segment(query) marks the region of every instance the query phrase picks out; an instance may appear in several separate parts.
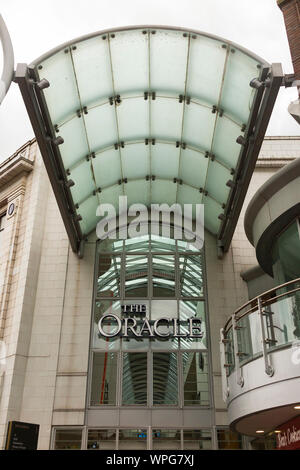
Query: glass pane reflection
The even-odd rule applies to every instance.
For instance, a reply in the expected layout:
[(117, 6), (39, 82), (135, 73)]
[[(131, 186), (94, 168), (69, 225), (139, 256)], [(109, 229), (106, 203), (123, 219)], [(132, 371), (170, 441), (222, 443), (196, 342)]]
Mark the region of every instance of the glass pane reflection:
[(124, 405), (143, 405), (147, 404), (147, 353), (123, 353), (123, 378), (122, 397), (122, 401)]
[(132, 450), (130, 449), (139, 450), (143, 450), (147, 449), (147, 429), (121, 429), (119, 432), (119, 450)]
[(152, 271), (153, 293), (153, 297), (175, 297), (175, 257), (168, 255), (152, 255)]
[(181, 450), (181, 430), (163, 429), (154, 429), (152, 432), (153, 449), (160, 450)]
[(178, 385), (177, 366), (177, 357), (176, 353), (159, 353), (153, 352), (153, 405), (176, 405), (178, 401), (177, 394)]
[(199, 297), (203, 296), (203, 276), (202, 259), (200, 255), (185, 255), (187, 256), (180, 255), (179, 260), (180, 291), (181, 296), (186, 297)]
[(126, 255), (125, 278), (125, 297), (147, 297), (148, 293), (148, 257), (144, 255)]
[(61, 430), (57, 429), (55, 433), (55, 442), (54, 449), (57, 450), (81, 450), (82, 429), (74, 430)]
[(116, 448), (116, 429), (106, 429), (96, 430), (92, 429), (87, 432), (88, 434), (87, 449), (94, 450), (112, 450)]
[(208, 368), (207, 353), (197, 352), (198, 353), (190, 352), (186, 352), (182, 354), (183, 373), (184, 389), (184, 405), (196, 405), (207, 406), (210, 404), (208, 382)]
[[(184, 300), (179, 302), (180, 334), (190, 334), (190, 325), (189, 320), (193, 318), (195, 319), (199, 319), (199, 322), (195, 320), (194, 323), (195, 328), (191, 328), (194, 335), (202, 335), (202, 337), (186, 338), (180, 338), (180, 344), (182, 349), (188, 349), (193, 348), (202, 349), (206, 349), (207, 345), (206, 329), (205, 312), (205, 302), (201, 300), (202, 301), (190, 300)], [(198, 327), (202, 328), (199, 331)]]
[(207, 450), (212, 448), (212, 442), (211, 433), (210, 431), (202, 430), (184, 430), (183, 432), (184, 446), (184, 450)]
[(117, 371), (117, 353), (106, 352), (104, 353), (95, 353), (93, 357), (92, 382), (91, 389), (91, 406), (100, 405), (116, 405), (116, 393)]
[(99, 260), (98, 270), (97, 289), (97, 297), (120, 297), (121, 294), (120, 289), (120, 279), (121, 257), (107, 254), (108, 255), (100, 255)]

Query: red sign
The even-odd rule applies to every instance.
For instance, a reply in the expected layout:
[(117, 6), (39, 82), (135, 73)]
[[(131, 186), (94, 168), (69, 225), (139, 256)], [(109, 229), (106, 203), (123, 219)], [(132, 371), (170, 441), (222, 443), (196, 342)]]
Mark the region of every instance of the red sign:
[(294, 419), (290, 421), (279, 427), (280, 433), (277, 433), (276, 448), (282, 450), (293, 450), (300, 449), (300, 415)]

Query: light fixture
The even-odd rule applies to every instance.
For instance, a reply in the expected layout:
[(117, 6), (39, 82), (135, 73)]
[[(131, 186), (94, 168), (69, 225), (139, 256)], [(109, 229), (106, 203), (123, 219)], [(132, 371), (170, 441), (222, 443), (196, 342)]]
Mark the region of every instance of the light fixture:
[(278, 434), (282, 432), (280, 430), (276, 430), (275, 429), (274, 433)]
[(293, 409), (300, 410), (300, 405), (297, 405), (293, 407), (295, 408)]
[(259, 434), (263, 434), (264, 432), (264, 430), (257, 430), (256, 433)]

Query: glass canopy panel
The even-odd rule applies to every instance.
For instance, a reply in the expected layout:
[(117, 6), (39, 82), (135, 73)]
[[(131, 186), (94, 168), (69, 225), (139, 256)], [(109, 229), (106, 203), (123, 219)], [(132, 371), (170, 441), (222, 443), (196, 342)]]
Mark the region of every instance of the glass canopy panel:
[(99, 219), (96, 215), (97, 208), (99, 204), (97, 196), (91, 196), (84, 201), (80, 204), (77, 212), (81, 215), (82, 219), (79, 223), (83, 234), (87, 234), (91, 232), (96, 226)]
[(116, 32), (113, 37), (111, 33), (109, 36), (109, 41), (111, 57), (113, 77), (115, 92), (120, 95), (128, 93), (137, 92), (141, 93), (147, 90), (149, 85), (148, 34), (143, 34), (143, 30), (135, 30), (131, 31)]
[[(129, 181), (127, 182), (125, 190), (126, 190), (126, 194), (128, 198), (128, 207), (133, 204), (137, 203), (139, 204), (143, 204), (147, 207), (150, 203), (150, 184), (143, 179), (144, 180)], [(138, 213), (137, 216), (139, 215)]]
[(236, 140), (239, 135), (243, 135), (243, 133), (238, 125), (224, 116), (217, 118), (215, 133), (213, 141), (212, 153), (215, 154), (216, 158), (224, 164), (230, 168), (235, 168), (237, 164), (238, 159), (241, 149), (241, 145), (236, 142)]
[(199, 189), (205, 185), (206, 174), (207, 170), (208, 162), (208, 158), (204, 157), (203, 153), (198, 152), (188, 149), (184, 149), (186, 150), (182, 150), (181, 155), (179, 178), (183, 180), (186, 185), (190, 185)]
[(183, 32), (170, 31), (164, 30), (156, 30), (156, 34), (151, 34), (150, 39), (150, 89), (159, 92), (163, 92), (170, 93), (175, 95), (184, 94), (185, 86), (187, 61), (189, 42), (187, 37), (183, 37)]
[(211, 233), (216, 234), (218, 231), (220, 224), (221, 220), (217, 218), (219, 217), (218, 216), (223, 213), (223, 210), (220, 204), (219, 204), (208, 196), (204, 196), (203, 199), (203, 203), (205, 207), (204, 214), (204, 222), (205, 226)]
[(201, 204), (202, 200), (203, 194), (199, 192), (199, 189), (196, 189), (190, 186), (183, 184), (182, 185), (178, 185), (177, 200), (177, 202), (181, 204), (181, 205), (186, 204)]
[(177, 185), (172, 182), (166, 180), (162, 180), (156, 179), (155, 181), (151, 181), (151, 200), (152, 204), (156, 204), (165, 203), (171, 205), (176, 201), (176, 193)]
[(117, 183), (121, 178), (121, 167), (120, 154), (119, 150), (115, 150), (114, 148), (101, 152), (97, 153), (95, 158), (91, 159), (92, 163), (97, 186), (97, 188), (101, 188), (110, 186)]
[(151, 102), (151, 131), (152, 137), (154, 136), (159, 140), (177, 141), (181, 141), (181, 136), (183, 112), (183, 106), (179, 102), (179, 101), (173, 98), (155, 98), (157, 99)]
[(150, 174), (150, 169), (149, 146), (144, 145), (146, 143), (129, 143), (124, 146), (125, 147), (120, 149), (121, 155), (123, 173), (124, 177), (131, 178), (129, 179), (145, 178), (147, 174)]
[(234, 47), (232, 47), (229, 54), (224, 81), (220, 104), (220, 108), (224, 109), (225, 113), (231, 115), (237, 122), (246, 124), (248, 120), (255, 92), (255, 90), (248, 86), (251, 80), (258, 77), (260, 73), (258, 67), (262, 66), (257, 61)]
[(107, 103), (106, 104), (90, 109), (87, 115), (84, 116), (87, 132), (89, 144), (91, 152), (95, 152), (106, 147), (111, 146), (118, 142), (118, 137), (116, 121), (115, 107)]
[[(48, 79), (50, 86), (42, 90), (46, 106), (44, 117), (49, 115), (49, 124), (65, 141), (56, 148), (60, 154), (67, 179), (73, 179), (75, 186), (70, 188), (72, 203), (80, 205), (76, 212), (83, 219), (78, 223), (85, 235), (97, 226), (96, 208), (99, 202), (114, 204), (118, 211), (119, 195), (128, 195), (129, 201), (147, 204), (205, 203), (205, 219), (208, 229), (216, 235), (221, 224), (222, 202), (226, 205), (229, 193), (226, 183), (240, 164), (239, 159), (241, 147), (236, 141), (243, 125), (247, 125), (255, 92), (248, 84), (252, 79), (259, 76), (259, 68), (265, 65), (249, 53), (229, 44), (225, 41), (202, 34), (164, 28), (147, 27), (100, 33), (69, 44), (35, 63), (37, 79)], [(215, 155), (215, 162), (204, 158), (200, 151)], [(181, 179), (184, 184), (173, 183), (174, 178)], [(86, 163), (86, 156), (96, 156)], [(212, 112), (215, 105), (218, 112)], [(96, 188), (96, 196), (91, 196)]]
[(227, 47), (224, 48), (224, 43), (218, 41), (204, 36), (196, 36), (195, 40), (191, 40), (189, 55), (189, 64), (187, 81), (186, 94), (192, 98), (196, 98), (211, 107), (218, 103), (226, 57)]
[(142, 97), (136, 98), (128, 98), (121, 101), (120, 105), (116, 107), (117, 111), (118, 125), (119, 139), (120, 141), (137, 140), (144, 140), (149, 134), (149, 102)]
[(80, 203), (89, 196), (91, 196), (93, 192), (96, 188), (92, 174), (91, 163), (86, 161), (84, 161), (75, 167), (70, 173), (70, 179), (76, 184), (70, 188), (73, 198), (75, 203)]
[(123, 188), (123, 184), (119, 184), (108, 187), (101, 192), (99, 196), (100, 202), (102, 204), (111, 204), (115, 207), (116, 213), (118, 213), (119, 201), (119, 197), (124, 195)]
[(151, 175), (157, 175), (159, 174), (161, 178), (172, 179), (178, 176), (179, 160), (180, 148), (175, 146), (175, 144), (159, 143), (158, 142), (153, 146), (151, 146)]
[(80, 104), (73, 67), (69, 51), (67, 48), (67, 52), (61, 51), (42, 62), (39, 67), (39, 75), (40, 79), (46, 78), (51, 85), (43, 91), (53, 125), (59, 125), (65, 121), (70, 115), (72, 115), (81, 107)]
[(59, 135), (64, 139), (64, 143), (60, 145), (60, 150), (63, 161), (66, 169), (69, 169), (75, 164), (82, 159), (86, 157), (89, 153), (89, 149), (86, 137), (86, 134), (82, 118), (79, 118), (76, 116), (64, 124), (59, 128)]
[(211, 108), (194, 103), (191, 102), (190, 104), (185, 106), (184, 113), (184, 117), (183, 134), (182, 139), (186, 144), (197, 147), (205, 151), (209, 151), (211, 147), (211, 143), (213, 135), (215, 122), (216, 118), (216, 114), (213, 114)]
[(108, 101), (108, 97), (113, 96), (113, 87), (110, 61), (108, 45), (107, 41), (104, 41), (101, 36), (97, 36), (88, 40), (79, 42), (75, 45), (76, 49), (71, 50), (80, 95), (81, 102), (83, 106), (91, 107), (104, 101)]
[(230, 171), (220, 164), (215, 160), (209, 162), (206, 181), (205, 188), (208, 192), (210, 194), (221, 204), (226, 203), (230, 191), (230, 187), (225, 184), (234, 177), (230, 173)]

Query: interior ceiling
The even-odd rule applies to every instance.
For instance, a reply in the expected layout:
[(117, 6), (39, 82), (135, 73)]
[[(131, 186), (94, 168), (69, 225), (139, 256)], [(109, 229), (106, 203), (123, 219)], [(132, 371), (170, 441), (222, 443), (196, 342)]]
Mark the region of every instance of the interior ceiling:
[(59, 147), (59, 154), (79, 226), (83, 236), (94, 230), (99, 219), (96, 215), (98, 203), (111, 203), (118, 207), (118, 196), (127, 195), (129, 204), (142, 203), (148, 206), (152, 203), (182, 204), (205, 203), (205, 226), (213, 235), (218, 233), (229, 202), (236, 173), (241, 163), (241, 146), (236, 140), (247, 133), (251, 112), (257, 91), (249, 86), (251, 80), (259, 76), (266, 63), (250, 53), (223, 40), (199, 33), (191, 33), (180, 30), (147, 27), (112, 31), (81, 39), (47, 54), (32, 65), (39, 80), (46, 79), (50, 85), (41, 92), (54, 135), (64, 140)]
[[(297, 403), (289, 405), (275, 408), (273, 408), (249, 415), (244, 417), (232, 424), (235, 430), (240, 433), (246, 435), (258, 437), (262, 437), (275, 430), (280, 430), (281, 425), (291, 420), (299, 415), (299, 411), (294, 409), (294, 405), (299, 404)], [(260, 435), (255, 432), (258, 430), (263, 430), (265, 431), (263, 435)]]

